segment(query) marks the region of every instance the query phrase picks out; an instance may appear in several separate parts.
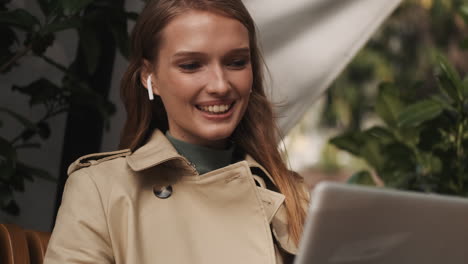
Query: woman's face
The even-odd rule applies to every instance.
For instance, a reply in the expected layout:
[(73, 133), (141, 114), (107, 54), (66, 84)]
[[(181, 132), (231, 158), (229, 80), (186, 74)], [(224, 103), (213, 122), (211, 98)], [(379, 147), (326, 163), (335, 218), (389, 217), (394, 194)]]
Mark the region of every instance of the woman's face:
[(231, 135), (246, 111), (253, 80), (252, 68), (250, 61), (250, 51), (248, 30), (237, 20), (213, 12), (192, 10), (176, 17), (164, 28), (157, 61), (153, 65), (153, 92), (161, 97), (168, 115), (169, 131), (173, 137), (194, 144), (218, 148), (225, 146), (227, 138)]

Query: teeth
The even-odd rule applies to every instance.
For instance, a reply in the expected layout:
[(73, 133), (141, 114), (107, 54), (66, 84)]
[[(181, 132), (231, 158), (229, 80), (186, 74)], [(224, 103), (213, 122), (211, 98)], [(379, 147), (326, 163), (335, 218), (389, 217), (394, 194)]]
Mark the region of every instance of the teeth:
[(206, 112), (215, 113), (223, 113), (230, 109), (231, 105), (213, 105), (209, 106), (198, 106), (199, 109)]

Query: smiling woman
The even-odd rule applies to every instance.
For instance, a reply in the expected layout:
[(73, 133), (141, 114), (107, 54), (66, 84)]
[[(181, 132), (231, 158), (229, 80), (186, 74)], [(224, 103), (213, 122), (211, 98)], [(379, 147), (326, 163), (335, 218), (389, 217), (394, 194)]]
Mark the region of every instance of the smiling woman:
[(271, 104), (266, 97), (263, 88), (262, 62), (256, 39), (254, 22), (240, 0), (154, 0), (147, 3), (134, 28), (129, 66), (122, 80), (122, 96), (127, 112), (127, 118), (121, 138), (121, 151), (88, 155), (71, 164), (62, 203), (44, 263), (290, 263), (294, 257), (304, 221), (307, 195), (300, 177), (287, 170), (276, 144), (278, 137)]
[(157, 58), (152, 61), (145, 60), (145, 66), (141, 74), (142, 84), (146, 86), (146, 78), (152, 78), (154, 93), (160, 96), (168, 115), (169, 130), (172, 136), (180, 140), (193, 144), (218, 148), (226, 148), (227, 141), (242, 118), (246, 110), (252, 85), (253, 76), (250, 61), (249, 37), (247, 29), (237, 20), (226, 16), (207, 11), (192, 10), (187, 12), (182, 16), (175, 17), (162, 31), (162, 39)]

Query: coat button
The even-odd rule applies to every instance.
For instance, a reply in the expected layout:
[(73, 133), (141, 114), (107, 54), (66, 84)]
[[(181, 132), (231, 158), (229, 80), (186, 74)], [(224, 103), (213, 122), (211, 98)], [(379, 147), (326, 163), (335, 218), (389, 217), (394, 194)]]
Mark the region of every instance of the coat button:
[(165, 186), (161, 188), (159, 188), (153, 187), (153, 191), (156, 197), (160, 198), (161, 199), (165, 199), (171, 196), (173, 191), (173, 189), (171, 185), (167, 185), (169, 186)]

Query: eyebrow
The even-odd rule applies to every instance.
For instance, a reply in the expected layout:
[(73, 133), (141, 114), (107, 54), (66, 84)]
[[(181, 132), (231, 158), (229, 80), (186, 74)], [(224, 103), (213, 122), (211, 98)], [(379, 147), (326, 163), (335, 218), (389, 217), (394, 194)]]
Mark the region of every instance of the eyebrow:
[[(193, 51), (179, 51), (172, 56), (175, 58), (179, 57), (194, 56), (201, 56), (206, 55), (206, 53)], [(240, 48), (234, 49), (228, 52), (227, 55), (235, 54), (250, 53), (250, 49), (247, 47), (242, 47), (244, 48)]]

